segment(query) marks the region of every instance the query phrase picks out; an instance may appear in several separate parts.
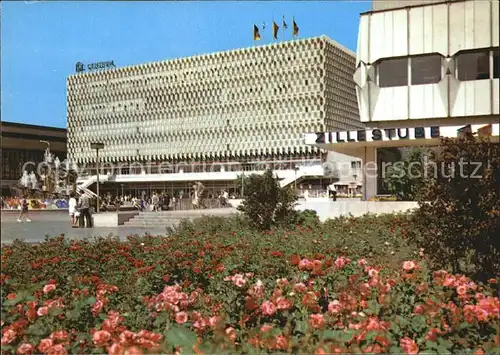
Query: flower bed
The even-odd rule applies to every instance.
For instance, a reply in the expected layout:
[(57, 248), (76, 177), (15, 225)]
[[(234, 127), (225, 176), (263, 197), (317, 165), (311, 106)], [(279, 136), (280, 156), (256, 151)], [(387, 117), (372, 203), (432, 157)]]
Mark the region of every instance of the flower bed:
[(477, 284), (462, 276), (426, 269), (423, 251), (413, 252), (403, 240), (409, 226), (405, 216), (385, 216), (381, 217), (345, 218), (320, 224), (312, 219), (307, 227), (297, 227), (295, 231), (254, 232), (247, 229), (237, 220), (215, 218), (198, 221), (196, 225), (183, 225), (180, 231), (169, 237), (130, 237), (128, 244), (112, 239), (100, 239), (94, 242), (70, 242), (60, 237), (35, 246), (18, 242), (2, 249), (2, 352), (24, 354), (106, 353), (113, 354), (168, 353), (235, 353), (286, 352), (322, 354), (329, 353), (471, 353), (488, 353), (498, 349), (499, 299), (493, 296), (491, 285)]

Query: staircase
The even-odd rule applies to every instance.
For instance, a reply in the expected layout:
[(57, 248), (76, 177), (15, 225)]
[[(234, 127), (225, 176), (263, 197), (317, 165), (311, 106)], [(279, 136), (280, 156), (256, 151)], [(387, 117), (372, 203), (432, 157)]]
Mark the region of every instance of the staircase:
[(278, 174), (278, 177), (284, 177), (280, 182), (280, 187), (284, 187), (294, 182), (299, 180), (303, 177), (324, 176), (323, 166), (318, 164), (319, 165), (301, 166), (298, 167), (297, 171), (291, 170), (281, 171), (282, 174)]
[[(77, 182), (77, 187), (76, 185), (77, 192), (81, 192), (90, 198), (97, 198), (97, 194), (95, 193), (91, 190), (89, 188), (92, 184), (97, 182), (97, 177), (98, 176), (94, 175), (81, 180), (79, 179)], [(100, 183), (108, 181), (109, 176), (107, 175), (99, 175), (99, 177)]]
[(124, 226), (134, 228), (153, 228), (157, 229), (164, 228), (174, 228), (178, 226), (181, 221), (186, 219), (191, 220), (205, 216), (217, 216), (224, 217), (236, 213), (236, 209), (232, 208), (219, 208), (215, 209), (186, 210), (172, 211), (144, 212), (140, 212), (140, 213), (124, 223)]

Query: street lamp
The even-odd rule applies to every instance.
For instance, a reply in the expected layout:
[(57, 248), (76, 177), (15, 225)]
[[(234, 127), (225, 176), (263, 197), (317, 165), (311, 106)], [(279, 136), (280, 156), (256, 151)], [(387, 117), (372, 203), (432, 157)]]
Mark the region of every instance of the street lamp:
[(295, 175), (294, 186), (295, 191), (297, 191), (297, 172), (299, 169), (299, 167), (298, 166), (294, 166), (294, 171)]
[(50, 149), (50, 142), (49, 142), (45, 140), (40, 140), (41, 143), (43, 143), (47, 144), (49, 151)]
[(91, 149), (96, 150), (96, 158), (97, 178), (97, 190), (96, 188), (97, 196), (97, 206), (96, 210), (98, 214), (100, 212), (99, 191), (99, 150), (104, 148), (104, 144), (102, 143), (91, 143)]

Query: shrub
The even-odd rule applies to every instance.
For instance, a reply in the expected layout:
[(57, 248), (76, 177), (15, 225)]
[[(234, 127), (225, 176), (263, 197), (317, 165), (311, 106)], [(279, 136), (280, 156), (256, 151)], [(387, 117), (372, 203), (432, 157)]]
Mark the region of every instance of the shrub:
[(424, 162), (424, 157), (425, 151), (420, 148), (411, 148), (405, 152), (402, 160), (388, 167), (385, 180), (385, 182), (390, 193), (395, 196), (400, 201), (412, 201), (418, 198), (419, 192), (422, 187), (423, 175), (422, 170)]
[(412, 239), (425, 248), (433, 251), (429, 256), (435, 267), (451, 267), (454, 272), (466, 273), (482, 280), (500, 275), (500, 245), (499, 241), (500, 223), (500, 146), (482, 138), (475, 138), (470, 133), (457, 139), (442, 139), (440, 151), (431, 154), (431, 161), (436, 162), (437, 170), (435, 176), (427, 176), (419, 201), (420, 207), (414, 217), (415, 224), (422, 231), (417, 235), (412, 235)]
[(295, 204), (298, 198), (294, 191), (289, 187), (280, 187), (278, 179), (274, 177), (271, 169), (267, 169), (262, 175), (256, 174), (247, 176), (243, 179), (244, 189), (244, 199), (237, 209), (247, 217), (255, 227), (261, 230), (267, 230), (276, 225), (289, 225), (297, 222), (298, 214), (294, 209)]

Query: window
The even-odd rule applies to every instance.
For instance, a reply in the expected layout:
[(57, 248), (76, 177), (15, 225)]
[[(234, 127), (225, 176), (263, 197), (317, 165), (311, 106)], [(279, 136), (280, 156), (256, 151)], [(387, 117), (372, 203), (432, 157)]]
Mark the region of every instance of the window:
[(457, 76), (458, 80), (463, 81), (478, 80), (489, 79), (489, 50), (482, 50), (484, 51), (467, 52), (459, 53), (456, 58), (457, 70)]
[(500, 78), (500, 49), (496, 49), (494, 50), (493, 51), (493, 78)]
[(442, 63), (440, 54), (433, 54), (435, 55), (430, 55), (411, 58), (411, 85), (415, 85), (430, 84), (438, 83), (441, 79), (441, 65)]
[(351, 169), (360, 169), (361, 167), (361, 162), (359, 161), (351, 161)]
[(379, 87), (383, 88), (385, 87), (408, 86), (408, 58), (398, 58), (396, 59), (389, 59), (381, 61), (377, 66), (378, 78)]

